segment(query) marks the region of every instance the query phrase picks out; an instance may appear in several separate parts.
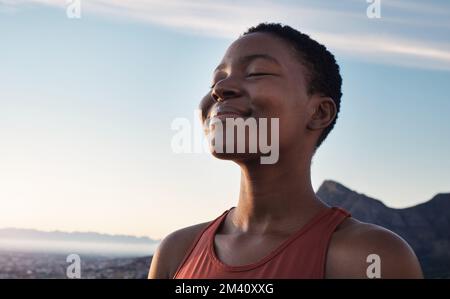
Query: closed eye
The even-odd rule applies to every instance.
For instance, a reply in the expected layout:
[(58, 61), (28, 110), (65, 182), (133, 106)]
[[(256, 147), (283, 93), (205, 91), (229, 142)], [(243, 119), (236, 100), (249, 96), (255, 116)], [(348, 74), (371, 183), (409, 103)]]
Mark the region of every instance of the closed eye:
[[(250, 73), (245, 76), (247, 77), (252, 77), (269, 76), (276, 76), (276, 74), (268, 73)], [(210, 89), (213, 89), (215, 86), (217, 82), (215, 83), (213, 83), (210, 87)]]
[(247, 75), (247, 77), (251, 77), (262, 76), (270, 75), (274, 75), (275, 74), (267, 73), (251, 73)]

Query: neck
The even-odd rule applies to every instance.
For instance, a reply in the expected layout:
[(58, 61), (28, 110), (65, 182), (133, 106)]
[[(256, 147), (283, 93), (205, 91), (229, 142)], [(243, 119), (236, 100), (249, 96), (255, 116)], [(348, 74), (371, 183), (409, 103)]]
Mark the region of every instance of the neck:
[[(311, 159), (308, 156), (303, 159), (293, 159), (285, 156), (285, 159), (279, 160), (276, 164), (268, 165), (260, 164), (259, 160), (240, 164), (241, 168), (241, 174), (240, 191), (238, 204), (233, 213), (232, 221), (237, 230), (244, 232), (265, 233), (293, 228), (298, 228), (299, 224), (304, 224), (316, 213), (325, 207), (325, 206), (316, 196), (311, 184), (310, 175), (310, 163)], [(293, 163), (290, 161), (299, 161), (299, 163)]]

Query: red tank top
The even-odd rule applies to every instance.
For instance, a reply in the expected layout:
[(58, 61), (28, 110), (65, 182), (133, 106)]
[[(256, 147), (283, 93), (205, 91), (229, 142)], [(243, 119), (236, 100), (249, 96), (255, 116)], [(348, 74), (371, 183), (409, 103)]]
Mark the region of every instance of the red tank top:
[(265, 257), (255, 263), (236, 266), (227, 265), (220, 261), (214, 251), (214, 237), (217, 230), (231, 209), (226, 211), (207, 226), (197, 237), (178, 268), (173, 278), (178, 279), (231, 279), (290, 278), (294, 279), (307, 278), (324, 278), (327, 250), (330, 239), (337, 226), (347, 218), (351, 216), (348, 212), (340, 208), (332, 207), (321, 211), (306, 224)]

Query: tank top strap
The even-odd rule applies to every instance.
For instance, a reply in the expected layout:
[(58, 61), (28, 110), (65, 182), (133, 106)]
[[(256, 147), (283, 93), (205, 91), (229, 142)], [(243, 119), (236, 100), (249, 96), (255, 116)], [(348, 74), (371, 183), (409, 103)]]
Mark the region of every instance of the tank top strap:
[(316, 241), (317, 247), (319, 250), (317, 253), (319, 262), (317, 266), (319, 273), (319, 278), (324, 278), (326, 274), (326, 264), (329, 246), (334, 232), (335, 232), (339, 225), (343, 223), (347, 218), (351, 217), (350, 213), (343, 209), (338, 207), (332, 207), (333, 212), (318, 225), (318, 227), (315, 227), (313, 231), (320, 232), (321, 236)]
[[(194, 241), (189, 248), (182, 261), (178, 267), (177, 270), (172, 278), (176, 278), (180, 270), (184, 265), (188, 259), (192, 254), (195, 248), (201, 248), (203, 244), (199, 244), (202, 238), (204, 240), (203, 243), (208, 241), (210, 237), (209, 235), (211, 235), (216, 229), (216, 227), (220, 225), (223, 219), (233, 207), (225, 211), (219, 216), (209, 223), (206, 227), (202, 229), (200, 233), (198, 233), (194, 240)], [(201, 246), (196, 246), (199, 245)]]

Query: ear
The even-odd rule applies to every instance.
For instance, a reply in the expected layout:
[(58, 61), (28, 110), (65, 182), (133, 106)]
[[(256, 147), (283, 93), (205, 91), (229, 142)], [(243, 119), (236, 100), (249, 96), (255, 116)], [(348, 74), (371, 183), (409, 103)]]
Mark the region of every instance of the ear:
[(332, 123), (335, 118), (337, 113), (337, 109), (335, 104), (333, 100), (329, 97), (322, 96), (318, 95), (313, 95), (310, 99), (308, 107), (309, 115), (309, 119), (306, 127), (310, 130), (319, 130), (323, 129), (327, 127)]

